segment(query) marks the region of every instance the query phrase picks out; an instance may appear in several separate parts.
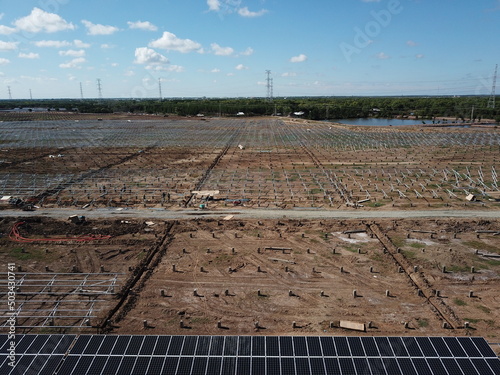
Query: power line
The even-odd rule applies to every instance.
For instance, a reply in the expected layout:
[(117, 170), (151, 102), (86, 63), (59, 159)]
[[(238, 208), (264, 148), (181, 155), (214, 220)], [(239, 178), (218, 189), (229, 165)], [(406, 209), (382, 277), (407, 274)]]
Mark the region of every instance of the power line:
[(497, 74), (498, 64), (496, 64), (495, 71), (493, 77), (493, 81), (491, 94), (488, 103), (487, 108), (490, 108), (495, 109), (495, 102), (496, 88), (496, 84)]

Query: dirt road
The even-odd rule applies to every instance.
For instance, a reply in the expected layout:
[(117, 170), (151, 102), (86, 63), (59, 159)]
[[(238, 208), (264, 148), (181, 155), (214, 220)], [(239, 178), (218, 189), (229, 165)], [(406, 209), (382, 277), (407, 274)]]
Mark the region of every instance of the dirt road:
[(373, 219), (392, 218), (396, 219), (405, 218), (473, 218), (495, 219), (500, 218), (500, 211), (474, 210), (421, 210), (409, 211), (403, 210), (385, 211), (341, 210), (337, 211), (329, 210), (299, 209), (287, 210), (265, 209), (253, 209), (249, 210), (243, 209), (221, 210), (195, 210), (191, 209), (179, 210), (151, 209), (123, 209), (109, 208), (87, 209), (52, 209), (39, 209), (35, 211), (5, 210), (0, 211), (0, 217), (31, 217), (36, 216), (49, 217), (57, 219), (65, 219), (73, 215), (82, 215), (88, 218), (102, 219), (107, 218), (127, 218), (169, 220), (178, 220), (200, 218), (223, 218), (231, 215), (238, 219), (278, 219), (282, 218), (293, 219)]

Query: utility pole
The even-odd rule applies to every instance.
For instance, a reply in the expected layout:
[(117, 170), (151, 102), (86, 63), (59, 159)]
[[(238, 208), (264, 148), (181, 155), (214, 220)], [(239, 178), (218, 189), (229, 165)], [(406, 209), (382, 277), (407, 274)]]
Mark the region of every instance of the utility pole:
[(162, 91), (161, 82), (161, 78), (158, 78), (159, 94), (159, 98), (161, 102), (162, 99)]
[(10, 86), (6, 87), (8, 88), (8, 95), (10, 100), (12, 100), (11, 89), (11, 87)]
[(32, 97), (32, 91), (33, 90), (29, 89), (30, 99), (30, 100), (34, 99)]
[(493, 77), (493, 81), (491, 94), (488, 103), (487, 108), (495, 109), (496, 85), (497, 74), (498, 64), (496, 64), (495, 71)]
[(101, 79), (97, 79), (98, 95), (99, 100), (102, 100), (102, 92)]
[(82, 101), (84, 99), (83, 92), (82, 84), (80, 81), (80, 97)]

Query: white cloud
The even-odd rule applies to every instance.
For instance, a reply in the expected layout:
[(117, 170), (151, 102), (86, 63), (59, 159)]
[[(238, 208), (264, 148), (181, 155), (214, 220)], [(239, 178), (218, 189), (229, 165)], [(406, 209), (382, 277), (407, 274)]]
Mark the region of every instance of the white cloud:
[(134, 76), (135, 74), (135, 72), (131, 70), (128, 70), (124, 72), (124, 75), (128, 77)]
[(227, 76), (230, 77), (235, 75), (235, 74), (231, 72), (232, 73), (227, 73)]
[(0, 58), (0, 65), (5, 65), (11, 62), (9, 61), (11, 60), (9, 60), (5, 58)]
[(257, 12), (253, 12), (248, 9), (248, 7), (245, 7), (238, 9), (238, 14), (243, 17), (249, 17), (249, 18), (262, 16), (268, 12), (266, 9), (263, 9)]
[(417, 59), (421, 59), (425, 57), (425, 55), (423, 54), (418, 54), (415, 56)]
[(85, 56), (85, 52), (82, 48), (81, 50), (75, 50), (59, 51), (59, 55), (62, 56), (81, 57)]
[(82, 67), (80, 65), (87, 61), (86, 60), (86, 59), (82, 57), (78, 57), (66, 63), (63, 63), (59, 65), (59, 67), (65, 69), (74, 68), (78, 69)]
[(293, 63), (298, 63), (306, 61), (309, 58), (304, 54), (300, 54), (300, 55), (292, 57), (289, 61)]
[(24, 53), (20, 52), (18, 56), (19, 58), (32, 59), (38, 59), (40, 57), (38, 53), (34, 53), (32, 52), (28, 53)]
[(15, 30), (17, 29), (3, 25), (0, 25), (0, 35), (9, 35), (17, 31)]
[(4, 13), (0, 13), (0, 20), (4, 17)]
[(93, 23), (87, 20), (83, 20), (81, 21), (87, 29), (87, 34), (90, 35), (110, 35), (120, 30), (116, 27), (108, 25), (97, 24), (93, 24)]
[(147, 21), (143, 22), (141, 21), (137, 21), (135, 22), (127, 22), (129, 26), (130, 29), (137, 29), (149, 31), (157, 31), (158, 29), (158, 27), (154, 25)]
[(380, 0), (362, 0), (362, 2), (368, 2), (366, 3), (371, 2), (380, 2)]
[(146, 67), (146, 69), (156, 71), (161, 71), (176, 72), (178, 73), (183, 72), (185, 71), (184, 67), (177, 65), (150, 65)]
[(207, 5), (209, 6), (209, 10), (212, 11), (219, 11), (221, 7), (221, 2), (218, 0), (207, 0)]
[(59, 48), (72, 46), (70, 45), (72, 44), (66, 41), (47, 40), (44, 40), (40, 41), (34, 42), (35, 46), (40, 47), (46, 47)]
[(245, 51), (240, 54), (243, 56), (249, 56), (253, 54), (254, 52), (254, 50), (250, 47), (248, 47)]
[(215, 55), (224, 56), (229, 56), (233, 54), (234, 53), (234, 49), (230, 47), (222, 47), (216, 43), (212, 43), (211, 46), (212, 50)]
[(169, 64), (168, 58), (164, 56), (152, 49), (145, 47), (139, 47), (141, 48), (136, 48), (135, 53), (135, 59), (134, 63), (137, 64), (160, 65)]
[(245, 70), (250, 69), (242, 64), (240, 64), (236, 66), (235, 69), (238, 70)]
[(11, 51), (17, 49), (18, 42), (10, 42), (0, 41), (0, 51)]
[(219, 73), (221, 70), (217, 68), (212, 69), (210, 72), (213, 73)]
[(16, 20), (14, 24), (18, 30), (34, 33), (42, 32), (51, 33), (66, 30), (74, 30), (75, 26), (71, 23), (69, 23), (55, 13), (49, 13), (40, 9), (35, 7), (29, 15)]
[(383, 59), (381, 60), (388, 59), (391, 57), (389, 56), (383, 52), (381, 52), (377, 54), (374, 56), (378, 59)]
[(149, 43), (149, 47), (158, 48), (168, 50), (172, 50), (184, 53), (195, 52), (202, 53), (203, 51), (201, 44), (198, 43), (189, 39), (182, 39), (178, 38), (175, 34), (168, 32), (164, 32), (161, 38), (153, 41)]
[(297, 73), (293, 72), (285, 72), (284, 74), (283, 72), (281, 76), (284, 77), (293, 77), (297, 76)]
[(103, 49), (110, 49), (114, 48), (114, 46), (109, 44), (104, 43), (106, 44), (101, 44), (100, 48)]
[(78, 40), (74, 40), (73, 43), (76, 48), (90, 48), (91, 44), (83, 42), (84, 41)]
[(413, 47), (417, 46), (417, 43), (416, 42), (412, 40), (408, 40), (406, 43), (408, 46)]

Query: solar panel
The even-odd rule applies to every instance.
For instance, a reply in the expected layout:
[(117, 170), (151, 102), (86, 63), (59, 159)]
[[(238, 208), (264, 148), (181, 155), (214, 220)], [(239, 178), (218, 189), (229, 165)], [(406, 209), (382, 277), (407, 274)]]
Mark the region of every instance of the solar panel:
[(239, 338), (238, 355), (241, 356), (249, 356), (251, 353), (251, 337), (245, 336)]
[(236, 364), (236, 358), (234, 357), (223, 357), (222, 371), (222, 375), (231, 375), (235, 374)]
[(104, 356), (100, 357), (101, 356), (96, 356), (86, 375), (100, 375), (108, 360), (108, 357)]
[(113, 348), (118, 338), (117, 336), (106, 336), (103, 341), (98, 351), (97, 350), (97, 354), (102, 355), (106, 355), (111, 354)]
[(80, 356), (79, 360), (71, 373), (72, 374), (77, 375), (81, 374), (85, 374), (90, 366), (94, 358), (90, 356)]
[(143, 336), (132, 336), (126, 351), (125, 352), (126, 355), (137, 355), (139, 352), (145, 337)]
[(320, 340), (324, 356), (330, 357), (336, 356), (336, 352), (332, 337), (320, 337)]
[(349, 346), (351, 351), (351, 355), (355, 357), (365, 357), (365, 353), (361, 342), (361, 338), (357, 337), (349, 337), (348, 340)]
[(210, 351), (210, 355), (213, 355), (218, 356), (222, 355), (224, 338), (215, 336), (216, 337), (212, 337), (212, 339)]
[(310, 358), (310, 361), (311, 373), (317, 375), (327, 374), (325, 372), (325, 367), (324, 362), (322, 358)]
[(250, 370), (251, 362), (249, 357), (241, 357), (237, 359), (237, 363), (236, 374), (241, 375), (250, 375)]
[(193, 355), (195, 352), (197, 341), (198, 338), (195, 336), (187, 336), (184, 341), (184, 344), (182, 350), (182, 355)]
[(473, 337), (471, 339), (478, 349), (483, 357), (494, 357), (496, 356), (493, 350), (492, 349), (483, 338)]
[(273, 337), (269, 336), (271, 337), (266, 337), (266, 355), (268, 356), (272, 356), (276, 357), (280, 355), (279, 337)]
[(238, 337), (236, 336), (229, 336), (225, 338), (225, 342), (223, 355), (226, 356), (235, 356), (237, 352), (238, 341)]
[(317, 337), (307, 337), (306, 339), (308, 348), (309, 356), (312, 357), (320, 357), (322, 356), (322, 352), (319, 338)]
[(38, 375), (53, 375), (58, 366), (61, 362), (64, 356), (60, 355), (51, 355), (47, 360), (45, 364), (42, 369), (38, 372)]
[(154, 351), (158, 337), (159, 336), (146, 336), (144, 340), (143, 344), (139, 353), (139, 355), (152, 355)]
[(279, 357), (268, 357), (266, 363), (266, 367), (268, 375), (269, 374), (280, 374), (281, 372), (280, 361)]
[(105, 336), (100, 336), (94, 335), (96, 336), (92, 336), (86, 347), (83, 352), (83, 354), (95, 354), (97, 353), (105, 338)]
[(265, 358), (261, 357), (255, 357), (257, 358), (252, 358), (251, 363), (251, 370), (252, 370), (251, 374), (254, 375), (260, 375), (265, 374)]
[(195, 357), (193, 363), (193, 365), (191, 375), (204, 375), (206, 372), (206, 370), (208, 359), (207, 357)]
[(44, 375), (62, 374), (67, 375), (113, 375), (128, 374), (209, 375), (214, 374), (225, 375), (302, 374), (328, 375), (333, 374), (380, 375), (500, 375), (500, 361), (485, 340), (481, 338), (427, 337), (408, 338), (402, 337), (338, 337), (266, 336), (155, 336), (52, 335), (18, 335), (16, 366), (13, 370), (8, 364), (7, 356), (0, 354), (0, 374), (19, 375), (29, 373)]
[(308, 356), (308, 354), (305, 337), (301, 337), (300, 336), (296, 337), (293, 337), (294, 350), (294, 354), (296, 357), (303, 356)]

